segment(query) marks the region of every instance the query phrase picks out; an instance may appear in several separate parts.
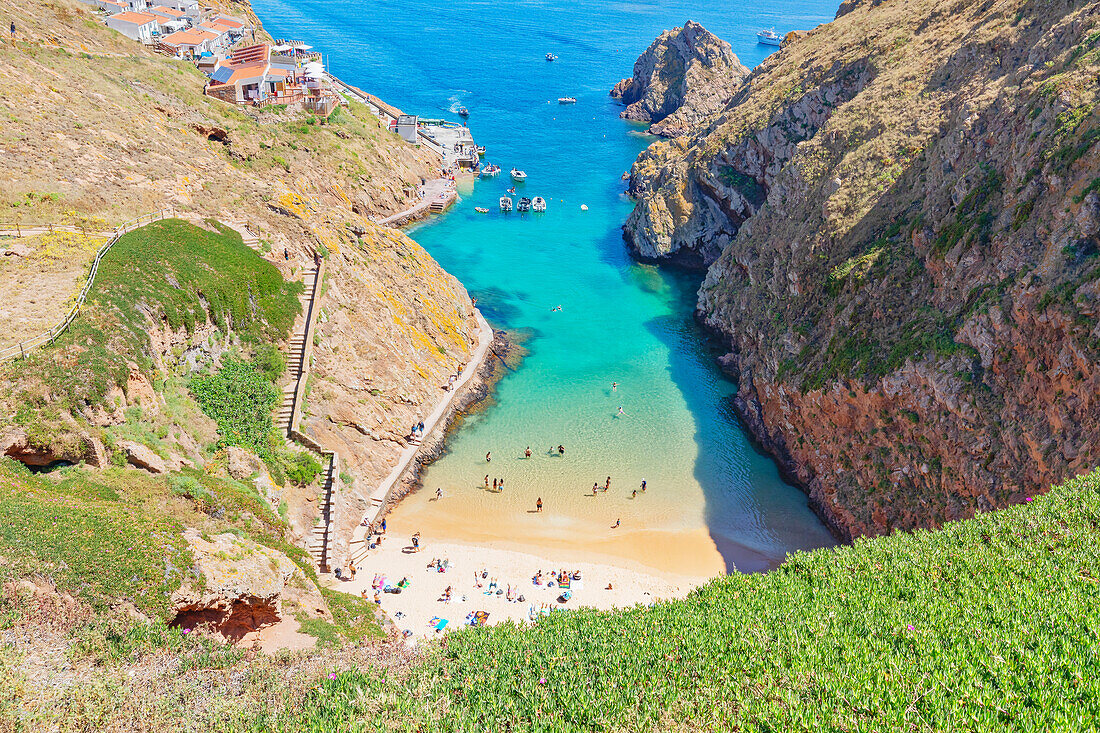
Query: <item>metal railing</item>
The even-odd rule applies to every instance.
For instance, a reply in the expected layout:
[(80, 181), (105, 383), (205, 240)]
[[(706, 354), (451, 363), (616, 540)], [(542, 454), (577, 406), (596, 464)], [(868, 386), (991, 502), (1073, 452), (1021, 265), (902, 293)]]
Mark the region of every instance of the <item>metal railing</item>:
[(57, 325), (45, 332), (0, 351), (0, 363), (17, 358), (25, 358), (33, 349), (46, 345), (66, 330), (78, 314), (93, 284), (101, 260), (114, 244), (125, 234), (154, 221), (169, 218), (170, 214), (166, 209), (140, 216), (119, 226), (111, 237), (97, 252), (86, 281), (74, 304)]

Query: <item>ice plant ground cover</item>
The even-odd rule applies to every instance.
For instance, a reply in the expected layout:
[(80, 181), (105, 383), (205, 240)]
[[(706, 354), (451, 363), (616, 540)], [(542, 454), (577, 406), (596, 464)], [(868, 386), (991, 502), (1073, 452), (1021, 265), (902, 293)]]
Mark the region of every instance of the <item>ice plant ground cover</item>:
[(614, 612), (583, 611), (553, 614), (533, 628), (502, 626), (450, 635), (419, 665), (398, 677), (349, 668), (319, 680), (315, 693), (295, 703), (282, 724), (286, 729), (371, 730), (382, 719), (397, 729), (455, 731), (520, 730), (1093, 730), (1100, 719), (1100, 663), (1097, 656), (1100, 610), (1100, 472), (1094, 472), (1017, 506), (927, 531), (857, 541), (854, 546), (796, 554), (773, 573), (718, 578), (684, 600)]

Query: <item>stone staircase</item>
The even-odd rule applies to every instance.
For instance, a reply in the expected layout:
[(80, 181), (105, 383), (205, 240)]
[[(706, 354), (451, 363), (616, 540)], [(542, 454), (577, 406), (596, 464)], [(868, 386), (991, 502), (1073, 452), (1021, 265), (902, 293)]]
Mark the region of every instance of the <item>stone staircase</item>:
[(302, 281), (304, 288), (300, 297), (304, 316), (300, 329), (294, 333), (288, 341), (286, 369), (291, 378), (290, 383), (282, 388), (282, 400), (275, 415), (275, 426), (281, 433), (289, 433), (294, 416), (295, 409), (299, 407), (296, 403), (308, 376), (309, 367), (308, 360), (308, 335), (313, 318), (313, 313), (318, 271), (316, 267), (304, 271)]
[(312, 529), (308, 549), (310, 553), (321, 572), (328, 572), (332, 564), (331, 549), (333, 545), (333, 536), (335, 521), (335, 495), (339, 473), (338, 464), (338, 456), (334, 453), (328, 455), (328, 464), (325, 471), (325, 475), (319, 509), (318, 521)]
[(243, 243), (248, 247), (262, 256), (261, 248), (258, 236), (245, 223), (233, 220), (223, 220), (224, 224), (241, 235)]

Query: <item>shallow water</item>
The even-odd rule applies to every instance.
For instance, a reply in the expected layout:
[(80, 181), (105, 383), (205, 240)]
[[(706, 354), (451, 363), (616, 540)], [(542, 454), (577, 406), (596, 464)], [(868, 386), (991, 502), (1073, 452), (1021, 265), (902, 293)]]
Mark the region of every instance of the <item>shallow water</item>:
[[(836, 1), (785, 0), (761, 6), (739, 0), (690, 2), (475, 2), (422, 3), (256, 0), (253, 4), (271, 34), (303, 40), (324, 52), (331, 72), (405, 110), (431, 118), (469, 107), (471, 128), (488, 161), (528, 171), (519, 193), (548, 198), (546, 214), (501, 214), (496, 201), (510, 183), (506, 176), (466, 187), (458, 207), (410, 232), (441, 264), (464, 283), (494, 327), (527, 330), (530, 355), (500, 382), (493, 403), (467, 420), (452, 437), (447, 454), (424, 473), (427, 487), (396, 509), (390, 525), (449, 539), (629, 558), (653, 569), (690, 575), (774, 567), (788, 552), (833, 544), (832, 537), (808, 508), (805, 495), (780, 479), (773, 461), (755, 452), (728, 405), (735, 387), (721, 376), (691, 316), (699, 277), (632, 263), (623, 246), (620, 227), (631, 209), (620, 177), (650, 140), (622, 119), (607, 92), (659, 32), (693, 18), (730, 42), (743, 63), (751, 67), (775, 49), (755, 43), (757, 30), (808, 28), (832, 18)], [(486, 492), (485, 474), (506, 479), (503, 493)], [(612, 490), (591, 497), (592, 482), (603, 483), (612, 477)], [(548, 103), (565, 94), (579, 98), (575, 107)], [(560, 443), (567, 449), (564, 458), (547, 454)], [(536, 496), (544, 499), (544, 512), (533, 514)], [(437, 486), (445, 489), (443, 502), (432, 501)], [(649, 490), (631, 498), (644, 478)], [(554, 63), (544, 61), (546, 51), (560, 55)]]

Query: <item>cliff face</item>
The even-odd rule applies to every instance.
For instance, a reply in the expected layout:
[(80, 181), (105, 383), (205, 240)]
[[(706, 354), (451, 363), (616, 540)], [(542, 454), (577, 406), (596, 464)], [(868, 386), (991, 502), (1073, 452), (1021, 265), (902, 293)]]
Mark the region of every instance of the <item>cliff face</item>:
[(684, 26), (664, 33), (636, 60), (632, 77), (621, 81), (611, 90), (611, 96), (620, 99), (627, 107), (620, 115), (626, 119), (653, 123), (649, 130), (652, 134), (674, 137), (688, 133), (703, 120), (719, 110), (728, 102), (733, 91), (749, 72), (732, 52), (729, 44), (710, 33), (702, 25), (689, 20)]
[[(415, 186), (440, 165), (436, 155), (409, 145), (389, 132), (361, 105), (340, 108), (325, 121), (306, 113), (233, 107), (201, 94), (206, 78), (190, 63), (161, 57), (97, 23), (90, 8), (73, 0), (16, 1), (11, 9), (19, 40), (0, 46), (0, 93), (6, 113), (0, 121), (0, 137), (9, 142), (7, 174), (0, 182), (0, 202), (9, 221), (91, 222), (92, 230), (105, 230), (133, 216), (164, 208), (198, 220), (207, 217), (247, 224), (258, 236), (268, 259), (289, 280), (299, 280), (317, 248), (329, 253), (304, 429), (339, 451), (352, 483), (342, 486), (341, 499), (364, 501), (396, 461), (409, 427), (433, 408), (447, 379), (467, 361), (477, 328), (467, 291), (408, 236), (373, 224), (370, 218), (404, 210), (417, 201)], [(84, 455), (108, 422), (117, 430), (125, 428), (127, 408), (166, 401), (159, 387), (164, 376), (189, 373), (216, 360), (209, 328), (201, 325), (195, 332), (154, 339), (149, 368), (135, 363), (132, 377), (111, 388), (109, 409), (87, 403), (87, 385), (79, 385), (72, 397), (78, 407), (71, 416), (47, 409), (22, 421), (46, 424), (19, 455), (47, 464), (61, 457), (103, 464), (104, 456)], [(11, 427), (20, 400), (38, 384), (15, 365), (4, 365), (0, 378), (0, 437)], [(213, 429), (195, 408), (180, 436), (195, 438), (185, 458), (200, 464)], [(246, 1), (221, 2), (232, 13), (253, 17)], [(69, 273), (58, 301), (63, 302), (82, 284)], [(141, 395), (133, 387), (135, 380), (156, 386), (157, 394)], [(7, 301), (4, 310), (23, 313), (29, 303)], [(162, 326), (150, 315), (149, 332), (159, 333)], [(81, 269), (93, 250), (84, 246)], [(26, 79), (45, 80), (28, 88)]]
[(638, 204), (624, 229), (629, 244), (642, 257), (709, 267), (699, 294), (699, 316), (731, 345), (723, 363), (739, 382), (737, 406), (747, 425), (808, 492), (812, 503), (842, 535), (855, 536), (940, 523), (1011, 502), (1100, 463), (1100, 169), (1094, 145), (1100, 138), (1100, 119), (1095, 112), (1100, 68), (1100, 6), (1097, 2), (1037, 3), (1014, 0), (993, 4), (927, 0), (899, 3), (846, 1), (837, 19), (787, 44), (753, 73), (720, 116), (688, 139), (656, 143), (635, 163), (630, 184)]

